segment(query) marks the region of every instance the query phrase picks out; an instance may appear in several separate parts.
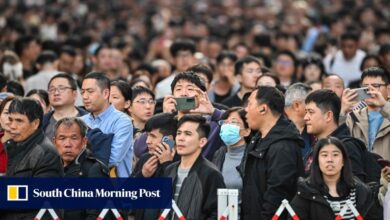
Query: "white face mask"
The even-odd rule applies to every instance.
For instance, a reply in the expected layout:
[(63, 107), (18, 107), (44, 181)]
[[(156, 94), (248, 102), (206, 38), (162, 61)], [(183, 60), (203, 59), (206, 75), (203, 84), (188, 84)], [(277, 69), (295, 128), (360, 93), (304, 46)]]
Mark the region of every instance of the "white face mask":
[(21, 62), (14, 64), (13, 65), (7, 62), (6, 62), (4, 63), (3, 64), (3, 74), (11, 80), (17, 80), (23, 76), (23, 66)]

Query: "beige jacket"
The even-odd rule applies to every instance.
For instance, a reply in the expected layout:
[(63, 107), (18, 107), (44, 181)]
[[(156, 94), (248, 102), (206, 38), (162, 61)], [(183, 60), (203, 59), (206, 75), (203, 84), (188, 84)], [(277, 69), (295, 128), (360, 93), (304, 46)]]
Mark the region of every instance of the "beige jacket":
[[(390, 102), (386, 102), (385, 106), (384, 106), (380, 112), (384, 118), (383, 122), (381, 126), (378, 131), (376, 138), (373, 144), (373, 152), (378, 154), (387, 160), (390, 160)], [(353, 120), (353, 118), (349, 113), (346, 119), (346, 123), (353, 137), (361, 139), (368, 147), (368, 120), (367, 107), (360, 110), (353, 112), (357, 120)]]

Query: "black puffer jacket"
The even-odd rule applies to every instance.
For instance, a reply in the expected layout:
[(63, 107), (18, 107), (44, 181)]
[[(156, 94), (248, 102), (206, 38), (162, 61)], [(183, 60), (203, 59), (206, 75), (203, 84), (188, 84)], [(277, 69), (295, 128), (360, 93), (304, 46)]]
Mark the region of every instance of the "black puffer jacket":
[[(99, 161), (91, 156), (91, 152), (86, 148), (78, 157), (67, 166), (65, 168), (65, 177), (84, 178), (109, 178), (108, 167), (104, 163)], [(76, 219), (85, 220), (96, 220), (101, 210), (84, 209), (80, 210), (69, 209), (64, 211), (64, 216), (63, 220), (78, 220)], [(116, 219), (111, 216), (111, 218), (104, 218), (107, 219)], [(107, 215), (111, 215), (110, 211)]]
[[(321, 193), (310, 184), (308, 179), (300, 179), (298, 185), (298, 192), (291, 203), (293, 209), (301, 220), (324, 220), (335, 219), (335, 216), (329, 204), (325, 199)], [(361, 216), (362, 216), (365, 220), (370, 209), (374, 202), (374, 194), (369, 187), (356, 178), (355, 180), (356, 192), (356, 207)]]
[(259, 220), (257, 219), (267, 220), (271, 219), (274, 214), (281, 203), (283, 199), (291, 200), (296, 193), (298, 177), (303, 175), (303, 165), (300, 148), (304, 145), (303, 140), (295, 126), (282, 115), (275, 125), (263, 139), (258, 133), (250, 142), (247, 148), (240, 167), (240, 172), (243, 178), (243, 182), (241, 214), (243, 220)]
[[(217, 188), (225, 188), (224, 181), (222, 175), (213, 164), (202, 156), (199, 156), (190, 170), (187, 177), (183, 181), (178, 198), (176, 202), (179, 208), (187, 220), (213, 220), (217, 219)], [(165, 176), (173, 178), (173, 192), (175, 191), (177, 179), (177, 172), (180, 161), (178, 161), (168, 166), (165, 172)], [(167, 217), (167, 219), (171, 219), (171, 217)], [(178, 219), (176, 216), (174, 220)]]
[[(64, 174), (61, 159), (52, 143), (45, 137), (42, 130), (39, 129), (28, 138), (28, 139), (23, 142), (17, 143), (11, 140), (7, 141), (5, 145), (8, 157), (8, 164), (6, 176), (9, 177), (63, 177)], [(31, 210), (27, 211), (16, 210), (14, 211), (6, 211), (6, 213), (1, 213), (1, 219), (8, 220), (29, 220), (34, 219), (38, 211)], [(61, 217), (61, 213), (56, 213)]]

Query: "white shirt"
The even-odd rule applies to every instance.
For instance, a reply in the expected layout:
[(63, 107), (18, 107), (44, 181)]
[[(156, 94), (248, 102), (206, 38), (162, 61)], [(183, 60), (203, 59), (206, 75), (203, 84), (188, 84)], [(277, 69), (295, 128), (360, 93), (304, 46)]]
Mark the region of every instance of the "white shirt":
[(158, 83), (157, 84), (155, 90), (155, 97), (156, 99), (163, 98), (167, 95), (171, 95), (171, 83), (172, 83), (174, 79), (177, 74), (174, 72), (169, 76)]
[[(359, 80), (361, 76), (360, 66), (364, 57), (367, 56), (365, 52), (361, 50), (357, 50), (356, 54), (355, 55), (352, 59), (348, 60), (345, 59), (343, 54), (341, 50), (338, 50), (334, 56), (333, 55), (329, 55), (324, 58), (324, 63), (326, 72), (336, 74), (343, 78), (345, 87), (349, 87), (348, 86), (351, 81)], [(333, 62), (332, 66), (331, 62)]]

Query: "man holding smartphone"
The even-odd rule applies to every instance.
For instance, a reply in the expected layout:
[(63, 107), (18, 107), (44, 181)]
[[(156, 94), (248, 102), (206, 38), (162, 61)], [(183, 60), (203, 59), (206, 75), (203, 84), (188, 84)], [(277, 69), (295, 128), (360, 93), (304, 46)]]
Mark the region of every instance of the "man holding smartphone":
[[(207, 159), (212, 160), (214, 152), (223, 144), (222, 140), (220, 139), (218, 122), (222, 115), (222, 111), (214, 107), (208, 97), (205, 85), (204, 83), (194, 71), (186, 71), (176, 76), (171, 85), (172, 95), (165, 96), (163, 103), (163, 112), (177, 113), (178, 120), (179, 119), (188, 114), (206, 116), (211, 126), (211, 130), (208, 137), (208, 141), (206, 145), (202, 150), (202, 155), (206, 157)], [(190, 109), (188, 108), (191, 104), (194, 108)], [(184, 104), (186, 100), (189, 101), (185, 104)], [(190, 103), (193, 99), (194, 103)]]
[[(148, 178), (161, 177), (166, 166), (179, 159), (175, 156), (176, 152), (175, 147), (171, 148), (170, 144), (174, 144), (174, 140), (177, 128), (177, 121), (172, 113), (161, 113), (155, 115), (148, 120), (145, 125), (145, 130), (147, 133), (146, 144), (147, 142), (148, 152), (141, 156), (134, 169), (131, 177), (144, 178)], [(133, 214), (135, 219), (139, 220), (158, 219), (159, 210), (153, 209), (136, 209)]]
[(368, 87), (368, 92), (369, 98), (364, 99), (368, 106), (359, 110), (353, 111), (347, 116), (346, 123), (353, 137), (358, 138), (364, 141), (369, 151), (373, 152), (378, 154), (387, 160), (390, 160), (390, 149), (388, 146), (390, 142), (390, 103), (386, 99), (388, 96), (390, 90), (389, 79), (389, 74), (386, 69), (378, 67), (372, 67), (363, 71), (361, 78), (361, 83), (362, 87)]

